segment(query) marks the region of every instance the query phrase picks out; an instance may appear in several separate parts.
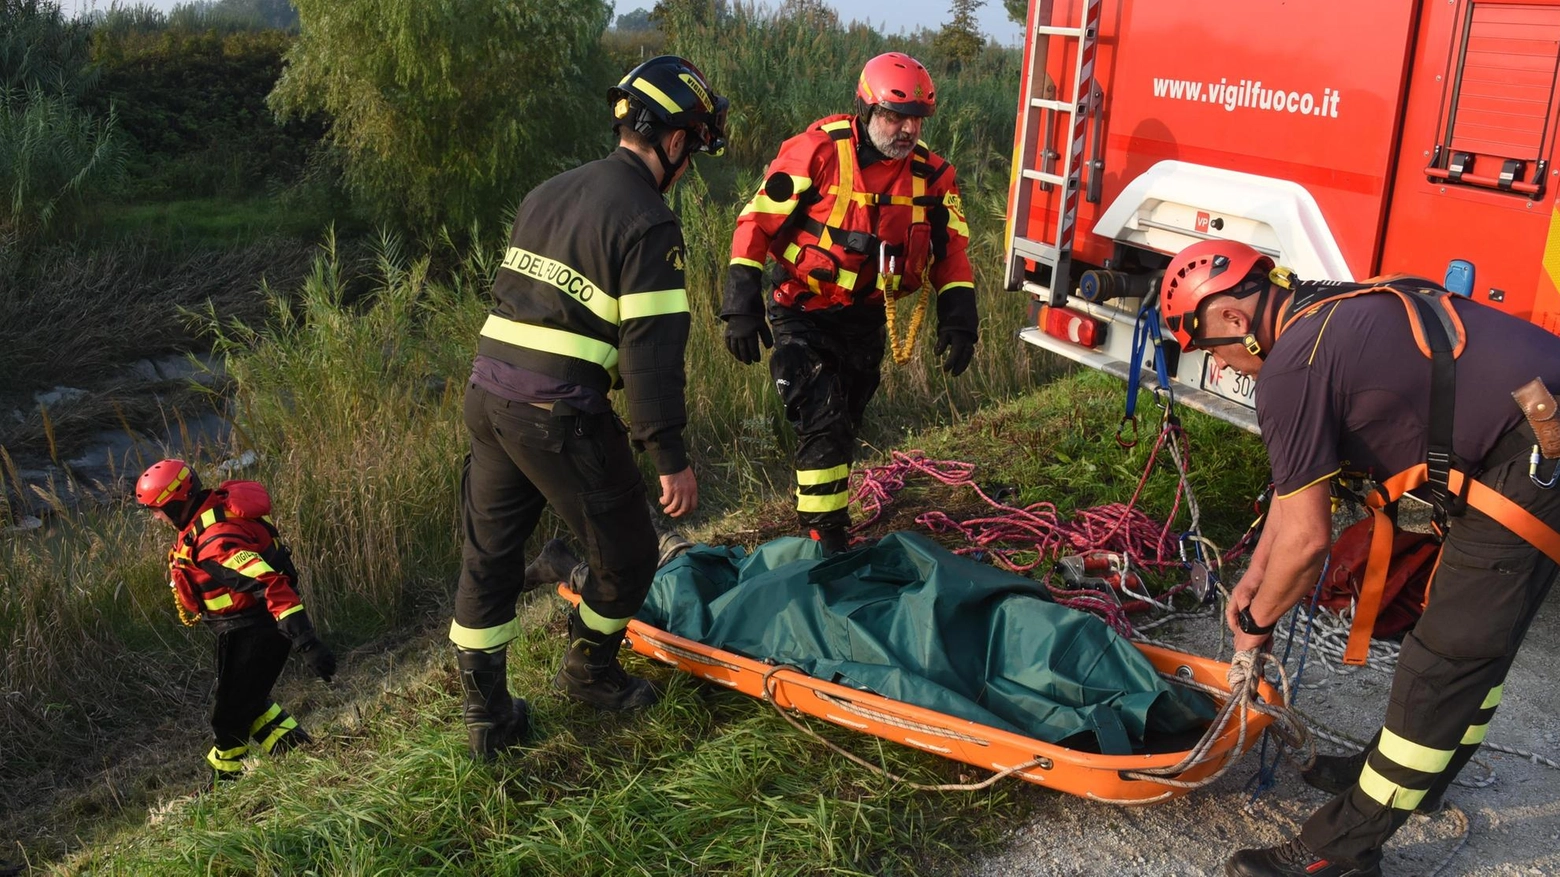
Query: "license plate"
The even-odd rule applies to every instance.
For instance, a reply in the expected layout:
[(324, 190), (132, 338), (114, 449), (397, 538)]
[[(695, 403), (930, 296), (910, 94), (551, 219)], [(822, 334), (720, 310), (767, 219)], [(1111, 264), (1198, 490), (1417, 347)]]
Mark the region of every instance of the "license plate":
[(1201, 384), (1201, 389), (1246, 407), (1254, 409), (1255, 380), (1249, 376), (1230, 368), (1219, 369), (1213, 356), (1205, 356)]

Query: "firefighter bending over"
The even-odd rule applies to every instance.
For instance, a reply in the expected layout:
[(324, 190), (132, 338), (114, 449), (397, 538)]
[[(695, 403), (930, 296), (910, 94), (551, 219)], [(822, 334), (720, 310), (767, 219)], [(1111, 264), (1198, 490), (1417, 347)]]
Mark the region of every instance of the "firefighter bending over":
[(254, 481), (226, 481), (214, 489), (203, 489), (194, 469), (182, 460), (170, 459), (155, 463), (138, 478), (135, 493), (138, 504), (180, 531), (169, 554), (170, 583), (182, 618), (190, 626), (202, 620), (216, 633), (216, 680), (211, 720), (215, 742), (206, 757), (216, 782), (235, 779), (244, 771), (242, 760), (251, 750), (250, 738), (259, 750), (276, 756), (312, 740), (285, 709), (271, 700), (271, 691), (291, 650), (295, 648), (319, 677), (328, 682), (336, 671), (335, 655), (318, 637), (297, 593), (297, 570), (270, 517), (271, 499), (264, 486)]
[[(1306, 780), (1337, 795), (1311, 816), (1296, 837), (1278, 847), (1239, 850), (1227, 861), (1226, 874), (1246, 877), (1379, 875), (1383, 843), (1416, 811), (1432, 810), (1481, 742), (1502, 698), (1504, 678), (1536, 612), (1556, 577), (1560, 546), (1560, 491), (1547, 489), (1560, 448), (1560, 428), (1547, 387), (1560, 387), (1560, 336), (1414, 277), (1388, 277), (1357, 283), (1303, 283), (1247, 245), (1218, 240), (1196, 243), (1171, 260), (1160, 291), (1165, 320), (1184, 348), (1207, 349), (1220, 364), (1255, 377), (1258, 420), (1271, 462), (1276, 498), (1249, 567), (1231, 594), (1227, 615), (1238, 651), (1263, 647), (1280, 617), (1314, 588), (1331, 539), (1329, 482), (1345, 463), (1378, 483), (1376, 527), (1388, 527), (1378, 507), (1411, 489), (1429, 500), (1445, 538), (1424, 614), (1403, 641), (1382, 728), (1366, 754), (1323, 759)], [(1373, 621), (1369, 588), (1359, 601), (1365, 632)]]
[[(607, 93), (619, 147), (609, 156), (551, 178), (533, 190), (519, 207), (506, 257), (493, 285), (495, 304), (483, 328), (463, 409), (471, 446), (462, 475), (463, 557), (451, 632), (465, 695), (464, 717), (473, 756), (487, 759), (528, 734), (527, 705), (506, 690), (506, 646), (516, 634), (515, 598), (525, 588), (525, 544), (549, 503), (586, 548), (590, 573), (577, 589), (582, 599), (568, 620), (569, 646), (553, 684), (571, 697), (612, 711), (648, 707), (658, 698), (648, 681), (627, 675), (617, 658), (627, 624), (646, 597), (659, 552), (643, 483), (630, 443), (647, 451), (660, 475), (660, 504), (675, 518), (697, 507), (698, 487), (685, 451), (684, 355), (690, 320), (685, 284), (683, 233), (662, 196), (686, 170), (694, 153), (720, 153), (727, 102), (713, 91), (702, 73), (685, 59), (661, 55), (638, 66)], [(626, 392), (631, 429), (615, 415), (607, 394), (619, 386)]]
[[(978, 326), (972, 270), (966, 254), (968, 233), (953, 166), (918, 141), (924, 120), (936, 110), (936, 93), (927, 69), (907, 55), (891, 51), (867, 62), (857, 84), (855, 115), (830, 115), (783, 143), (762, 184), (738, 219), (721, 313), (728, 350), (746, 365), (760, 360), (760, 343), (774, 347), (769, 370), (799, 440), (795, 458), (798, 524), (831, 553), (847, 547), (849, 479), (856, 433), (880, 379), (880, 364), (885, 348), (885, 292), (912, 294), (928, 283), (935, 298), (938, 327), (936, 350), (945, 372), (957, 377), (971, 364)], [(773, 257), (767, 302), (762, 281), (766, 257)]]

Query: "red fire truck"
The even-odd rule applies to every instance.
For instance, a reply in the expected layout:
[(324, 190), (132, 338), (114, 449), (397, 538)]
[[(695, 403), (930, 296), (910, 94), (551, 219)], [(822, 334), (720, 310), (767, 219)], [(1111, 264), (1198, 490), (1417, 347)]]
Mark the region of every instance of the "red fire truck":
[[(1120, 376), (1128, 374), (1136, 322), (1170, 255), (1197, 240), (1219, 237), (1245, 241), (1307, 279), (1347, 280), (1391, 272), (1445, 280), (1448, 287), (1560, 332), (1560, 216), (1556, 202), (1557, 77), (1560, 73), (1560, 0), (1031, 0), (1008, 216), (1007, 287), (1028, 292), (1032, 303), (1024, 340)], [(1217, 371), (1203, 352), (1182, 353), (1165, 332), (1167, 362), (1177, 400), (1254, 430), (1253, 386), (1244, 376)]]

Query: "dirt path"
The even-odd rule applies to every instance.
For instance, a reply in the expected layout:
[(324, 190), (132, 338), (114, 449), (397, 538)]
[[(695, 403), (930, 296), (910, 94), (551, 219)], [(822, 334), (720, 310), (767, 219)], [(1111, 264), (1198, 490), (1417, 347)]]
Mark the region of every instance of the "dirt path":
[[(975, 863), (967, 874), (997, 877), (1075, 877), (1079, 875), (1220, 875), (1228, 853), (1242, 846), (1270, 845), (1286, 839), (1327, 796), (1304, 785), (1292, 765), (1282, 766), (1278, 784), (1248, 809), (1245, 785), (1258, 767), (1253, 753), (1215, 785), (1167, 803), (1141, 808), (1112, 807), (1061, 794), (1042, 796), (1035, 819), (1014, 831), (1007, 848)], [(1560, 772), (1517, 757), (1485, 750), (1463, 776), (1481, 777), (1480, 762), (1495, 772), (1496, 782), (1487, 788), (1453, 787), (1446, 799), (1467, 815), (1468, 841), (1439, 874), (1478, 877), (1560, 874)], [(1552, 597), (1542, 610), (1506, 684), (1504, 702), (1491, 727), (1488, 742), (1560, 759), (1560, 693), (1553, 682), (1560, 659), (1560, 597)], [(1390, 676), (1369, 670), (1345, 677), (1312, 671), (1306, 672), (1306, 688), (1295, 702), (1309, 717), (1344, 735), (1365, 739), (1380, 725)], [(1462, 832), (1460, 817), (1448, 809), (1433, 817), (1414, 817), (1389, 843), (1383, 869), (1389, 877), (1432, 874), (1452, 850)], [(1160, 638), (1192, 651), (1212, 653), (1211, 618), (1177, 623), (1178, 630), (1156, 631)]]

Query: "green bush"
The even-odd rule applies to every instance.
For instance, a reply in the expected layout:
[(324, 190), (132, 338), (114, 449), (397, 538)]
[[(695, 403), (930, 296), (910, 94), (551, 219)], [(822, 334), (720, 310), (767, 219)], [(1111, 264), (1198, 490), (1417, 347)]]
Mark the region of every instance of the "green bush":
[(427, 234), (441, 226), (464, 229), (471, 221), (497, 222), (528, 188), (558, 172), (606, 149), (604, 91), (610, 80), (600, 41), (611, 10), (599, 0), (298, 0), (303, 31), (286, 55), (287, 67), (269, 102), (285, 118), (324, 112), (330, 116), (329, 142), (345, 153), (346, 179), (352, 191), (384, 221)]
[(102, 82), (90, 105), (102, 112), (113, 107), (121, 129), (134, 146), (137, 194), (191, 196), (244, 194), (284, 186), (299, 178), (325, 129), (323, 120), (313, 116), (282, 125), (266, 106), (266, 97), (282, 73), (282, 58), (296, 37), (280, 30), (242, 31), (226, 34), (173, 28), (150, 30), (117, 30), (104, 28), (94, 33), (93, 56), (102, 69)]

